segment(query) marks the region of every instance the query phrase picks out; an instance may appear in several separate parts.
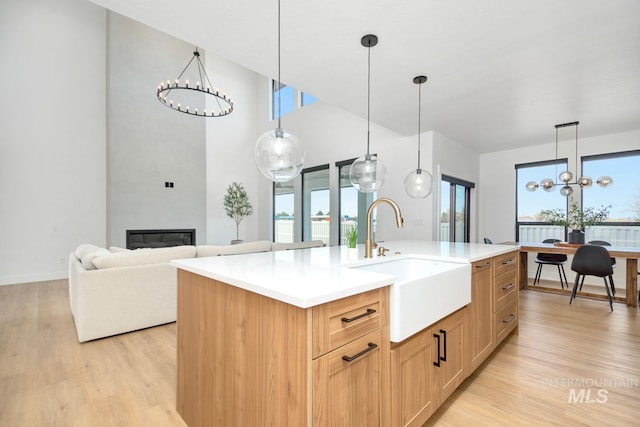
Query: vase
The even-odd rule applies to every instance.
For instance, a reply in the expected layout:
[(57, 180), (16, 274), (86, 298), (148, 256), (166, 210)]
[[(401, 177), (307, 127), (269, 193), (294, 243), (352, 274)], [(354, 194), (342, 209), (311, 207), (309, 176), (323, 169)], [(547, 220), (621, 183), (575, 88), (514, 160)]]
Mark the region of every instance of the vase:
[(575, 244), (584, 244), (585, 242), (585, 234), (583, 231), (579, 230), (572, 230), (568, 235), (568, 243)]
[(348, 248), (347, 250), (347, 254), (348, 260), (358, 260), (359, 256), (359, 251), (357, 247), (355, 248)]

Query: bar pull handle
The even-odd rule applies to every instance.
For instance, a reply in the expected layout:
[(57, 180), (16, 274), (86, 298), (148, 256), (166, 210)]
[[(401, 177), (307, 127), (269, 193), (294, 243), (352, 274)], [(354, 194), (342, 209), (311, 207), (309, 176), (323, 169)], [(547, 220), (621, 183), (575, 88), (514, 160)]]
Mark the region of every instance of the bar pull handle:
[(512, 265), (514, 263), (514, 259), (512, 258), (508, 259), (507, 261), (503, 261), (502, 264), (505, 265)]
[(501, 288), (505, 291), (507, 291), (511, 289), (515, 286), (514, 283), (510, 283), (508, 286), (504, 287)]
[(481, 265), (476, 265), (477, 270), (478, 269), (481, 269), (489, 267), (493, 264), (492, 263), (491, 261), (487, 261), (487, 262)]
[(365, 313), (363, 313), (354, 317), (350, 318), (343, 317), (341, 320), (342, 322), (349, 323), (359, 319), (370, 315), (377, 312), (376, 311), (376, 310), (369, 308), (368, 308)]
[(439, 358), (441, 360), (446, 362), (447, 354), (447, 347), (446, 330), (442, 330), (442, 328), (439, 332), (443, 335), (443, 344), (444, 350), (443, 352), (444, 356)]
[(514, 314), (510, 314), (510, 316), (506, 319), (502, 321), (502, 322), (506, 324), (510, 323), (515, 319), (515, 315)]
[(437, 354), (436, 361), (434, 362), (433, 363), (434, 366), (439, 367), (441, 366), (440, 363), (441, 358), (440, 353), (440, 346), (441, 348), (440, 341), (440, 335), (438, 334), (433, 334), (433, 337), (436, 338), (437, 344), (438, 353)]
[(343, 356), (342, 359), (347, 362), (351, 362), (356, 359), (373, 350), (378, 347), (375, 343), (374, 343), (369, 342), (367, 348), (352, 356)]

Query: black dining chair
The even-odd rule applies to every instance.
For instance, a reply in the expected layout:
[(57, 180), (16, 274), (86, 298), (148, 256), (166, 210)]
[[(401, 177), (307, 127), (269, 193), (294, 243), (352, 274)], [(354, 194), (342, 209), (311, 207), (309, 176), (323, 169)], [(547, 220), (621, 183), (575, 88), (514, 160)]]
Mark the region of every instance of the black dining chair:
[[(610, 242), (599, 240), (593, 240), (588, 242), (588, 244), (603, 246), (611, 246)], [(611, 291), (614, 296), (615, 294), (615, 285), (613, 281), (613, 280), (612, 276), (610, 279), (611, 283)], [(616, 258), (612, 257), (610, 257), (611, 265), (612, 263), (612, 268), (616, 268)], [(582, 283), (581, 283), (579, 291), (580, 290), (582, 289)], [(584, 277), (583, 280), (581, 281), (584, 281)]]
[[(568, 283), (563, 265), (567, 262), (568, 258), (566, 254), (538, 253), (535, 259), (535, 261), (538, 265), (533, 285), (535, 286), (540, 280), (542, 265), (553, 265), (557, 266), (562, 289), (564, 289), (565, 283), (568, 290)], [(546, 239), (541, 243), (550, 243), (559, 242), (559, 239)]]
[(493, 244), (492, 240), (486, 237), (485, 236), (483, 240), (485, 244)]
[(611, 311), (613, 312), (612, 297), (607, 279), (612, 280), (613, 270), (608, 252), (604, 247), (597, 245), (583, 245), (577, 249), (572, 262), (571, 269), (577, 273), (571, 295), (570, 300), (570, 304), (575, 298), (579, 283), (581, 284), (580, 280), (584, 281), (584, 276), (589, 275), (603, 277)]

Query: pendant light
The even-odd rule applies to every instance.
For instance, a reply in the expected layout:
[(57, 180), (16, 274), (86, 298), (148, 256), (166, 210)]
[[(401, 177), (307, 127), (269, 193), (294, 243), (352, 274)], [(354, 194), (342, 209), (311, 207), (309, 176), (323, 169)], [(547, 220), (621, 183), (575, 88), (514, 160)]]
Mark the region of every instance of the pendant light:
[(413, 80), (414, 83), (418, 85), (419, 92), (418, 101), (418, 137), (417, 168), (409, 173), (406, 177), (404, 181), (405, 190), (409, 196), (415, 199), (423, 199), (427, 197), (432, 193), (433, 185), (433, 179), (431, 174), (420, 167), (421, 153), (421, 85), (427, 81), (427, 76), (416, 76)]
[[(588, 176), (582, 176), (572, 183), (574, 176), (571, 171), (567, 170), (560, 173), (558, 178), (562, 183), (557, 183), (553, 180), (549, 178), (542, 179), (539, 184), (533, 181), (528, 182), (525, 186), (526, 190), (532, 192), (541, 187), (548, 192), (553, 192), (556, 186), (562, 186), (559, 193), (563, 196), (568, 197), (572, 195), (574, 191), (572, 186), (577, 185), (582, 189), (587, 189), (592, 187), (593, 183), (593, 179)], [(556, 154), (555, 158), (558, 159), (558, 129), (566, 127), (575, 126), (575, 145), (576, 169), (578, 165), (578, 128), (579, 122), (571, 122), (569, 123), (559, 124), (555, 125), (556, 133), (556, 142), (555, 144)], [(609, 176), (601, 176), (596, 182), (601, 188), (605, 188), (609, 186), (613, 183), (613, 179)]]
[(371, 73), (370, 58), (371, 47), (377, 46), (378, 41), (378, 37), (372, 34), (362, 36), (361, 44), (368, 49), (368, 73), (367, 96), (367, 148), (366, 155), (355, 160), (350, 169), (349, 173), (349, 177), (352, 184), (359, 192), (368, 193), (377, 191), (384, 184), (386, 173), (386, 169), (375, 154), (370, 154), (370, 77)]
[(259, 137), (256, 143), (254, 151), (254, 160), (256, 165), (263, 175), (272, 181), (277, 182), (285, 182), (290, 181), (299, 175), (304, 165), (304, 152), (302, 145), (297, 137), (289, 132), (282, 129), (281, 122), (281, 64), (280, 20), (280, 0), (278, 0), (278, 9), (277, 14), (278, 28), (278, 124), (276, 130), (269, 130)]

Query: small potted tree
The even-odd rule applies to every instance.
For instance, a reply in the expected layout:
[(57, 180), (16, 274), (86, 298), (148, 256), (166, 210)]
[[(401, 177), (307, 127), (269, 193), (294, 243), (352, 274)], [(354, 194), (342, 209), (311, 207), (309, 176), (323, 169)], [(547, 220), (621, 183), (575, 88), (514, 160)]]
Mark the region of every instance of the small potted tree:
[(231, 241), (232, 244), (236, 244), (242, 242), (239, 237), (239, 226), (243, 219), (253, 213), (253, 208), (248, 198), (246, 191), (241, 183), (234, 182), (227, 187), (227, 192), (224, 198), (224, 206), (227, 215), (235, 221), (236, 225), (236, 239)]
[(553, 209), (541, 211), (541, 217), (555, 225), (563, 226), (572, 230), (568, 235), (568, 243), (579, 244), (585, 244), (585, 238), (584, 232), (586, 227), (600, 224), (607, 219), (611, 205), (603, 206), (599, 208), (589, 207), (581, 210), (573, 198), (570, 200), (568, 212), (566, 214), (564, 209)]

